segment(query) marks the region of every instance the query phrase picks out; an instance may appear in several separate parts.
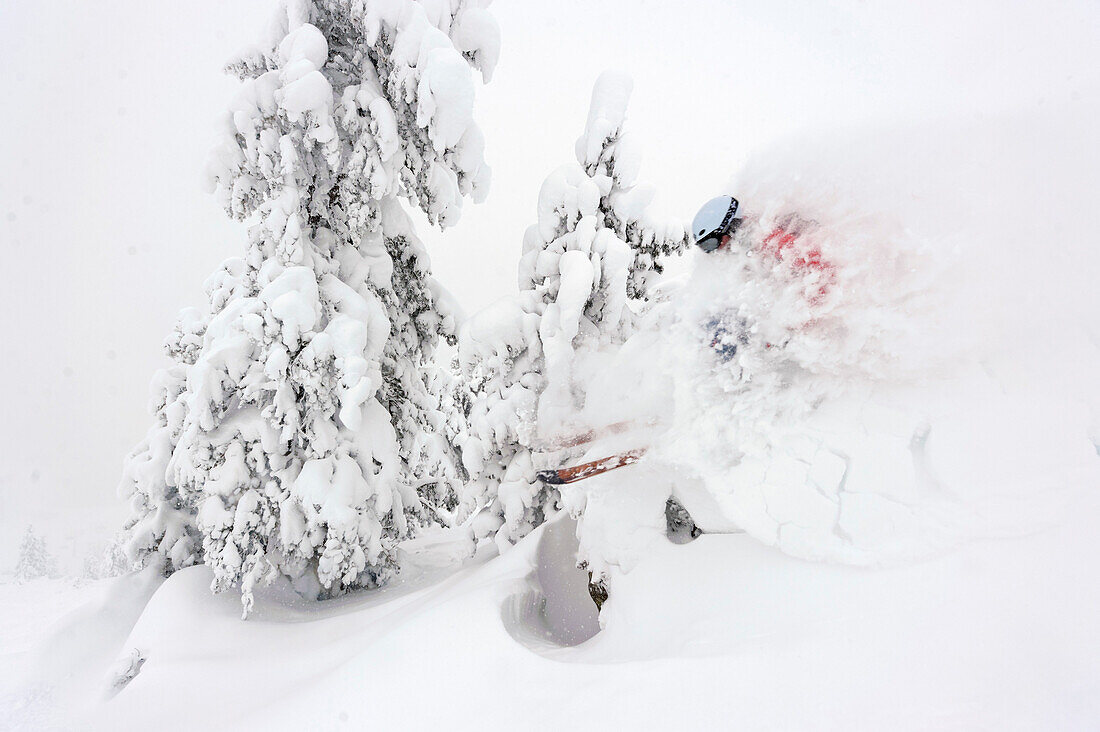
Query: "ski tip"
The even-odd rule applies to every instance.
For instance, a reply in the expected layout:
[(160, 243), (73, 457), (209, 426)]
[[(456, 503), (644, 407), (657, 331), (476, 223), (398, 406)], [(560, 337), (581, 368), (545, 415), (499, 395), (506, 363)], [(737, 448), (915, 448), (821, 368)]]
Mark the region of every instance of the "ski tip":
[(553, 485), (559, 485), (564, 483), (558, 471), (556, 470), (542, 470), (537, 473), (537, 478), (542, 482)]

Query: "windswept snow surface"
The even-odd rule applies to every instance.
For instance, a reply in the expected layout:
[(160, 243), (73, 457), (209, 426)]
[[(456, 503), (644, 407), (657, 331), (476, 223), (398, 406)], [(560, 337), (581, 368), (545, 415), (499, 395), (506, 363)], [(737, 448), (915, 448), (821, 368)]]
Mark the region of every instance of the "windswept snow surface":
[[(1092, 499), (1064, 527), (1020, 540), (979, 542), (935, 561), (877, 571), (799, 561), (742, 534), (704, 536), (688, 545), (659, 544), (629, 573), (619, 578), (603, 613), (604, 631), (575, 648), (556, 643), (539, 610), (540, 564), (569, 562), (569, 543), (547, 542), (545, 526), (500, 558), (480, 558), (456, 572), (429, 568), (385, 589), (318, 604), (304, 603), (278, 588), (259, 595), (253, 617), (241, 623), (235, 597), (209, 595), (210, 573), (202, 567), (182, 571), (160, 586), (130, 636), (117, 644), (124, 661), (136, 650), (145, 660), (136, 676), (109, 701), (81, 711), (78, 728), (119, 729), (145, 728), (332, 729), (392, 725), (405, 729), (650, 729), (675, 727), (769, 729), (1085, 729), (1100, 715), (1100, 627), (1078, 609), (1096, 606), (1100, 590), (1091, 580), (1097, 503)], [(107, 690), (108, 673), (92, 679)], [(569, 592), (551, 581), (551, 592)]]

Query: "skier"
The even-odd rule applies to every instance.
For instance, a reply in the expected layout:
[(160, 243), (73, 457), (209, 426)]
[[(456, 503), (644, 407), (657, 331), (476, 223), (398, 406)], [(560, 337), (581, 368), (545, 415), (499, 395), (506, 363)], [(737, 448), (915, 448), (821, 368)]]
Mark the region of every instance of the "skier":
[[(743, 221), (738, 215), (739, 203), (736, 198), (726, 195), (712, 199), (703, 205), (693, 220), (692, 231), (697, 246), (704, 252), (709, 254), (726, 248)], [(747, 324), (741, 319), (734, 323), (726, 323), (723, 318), (716, 317), (707, 321), (703, 326), (711, 336), (709, 344), (722, 361), (729, 361), (736, 356), (738, 345), (747, 345)]]
[[(830, 263), (821, 259), (821, 251), (815, 247), (806, 248), (797, 246), (802, 235), (815, 226), (816, 222), (804, 219), (795, 213), (784, 218), (752, 248), (760, 253), (787, 264), (796, 271), (814, 270), (830, 276), (834, 268)], [(693, 220), (692, 229), (696, 245), (708, 254), (725, 249), (746, 220), (738, 214), (740, 206), (737, 199), (727, 195), (712, 199), (703, 205)]]
[[(819, 248), (799, 242), (803, 234), (814, 227), (816, 223), (793, 214), (783, 219), (755, 244), (744, 243), (759, 254), (785, 266), (798, 276), (812, 272), (817, 274), (815, 284), (806, 295), (811, 306), (820, 304), (834, 280), (835, 273), (832, 264), (822, 259)], [(693, 220), (692, 231), (697, 246), (707, 254), (726, 250), (745, 222), (745, 218), (739, 215), (740, 203), (735, 197), (724, 195), (712, 199), (703, 205)], [(711, 338), (709, 344), (723, 362), (735, 358), (738, 346), (748, 345), (749, 325), (743, 318), (730, 314), (708, 320), (704, 325)], [(769, 343), (764, 346), (770, 349), (774, 344)]]
[[(739, 202), (730, 195), (713, 198), (703, 206), (693, 220), (692, 234), (698, 247), (708, 254), (726, 248), (743, 221), (738, 215)], [(560, 485), (575, 482), (635, 463), (647, 453), (645, 447), (570, 467), (540, 471), (537, 478), (549, 484)], [(724, 319), (716, 317), (704, 324), (712, 337), (710, 345), (725, 362), (736, 356), (738, 345), (748, 344), (748, 325), (742, 318), (733, 323), (726, 323)], [(545, 447), (552, 449), (582, 445), (606, 435), (626, 431), (633, 423), (623, 421), (598, 430), (591, 430), (550, 441)]]
[[(707, 254), (731, 252), (730, 242), (738, 238), (738, 244), (757, 253), (772, 271), (784, 270), (792, 277), (812, 276), (804, 295), (812, 306), (819, 304), (835, 280), (834, 266), (822, 257), (812, 238), (805, 235), (817, 227), (815, 222), (794, 214), (782, 218), (768, 232), (757, 240), (757, 219), (748, 220), (741, 215), (739, 200), (726, 194), (710, 200), (703, 205), (693, 220), (691, 232), (697, 246)], [(739, 348), (750, 344), (750, 325), (745, 318), (731, 312), (710, 318), (702, 325), (710, 337), (709, 345), (724, 363), (736, 357)], [(635, 463), (645, 456), (646, 448), (640, 448), (582, 464), (563, 468), (540, 471), (537, 477), (547, 483), (557, 485), (572, 483)], [(548, 451), (587, 444), (603, 436), (626, 432), (634, 422), (622, 422), (547, 441), (541, 448)], [(784, 342), (764, 342), (763, 347), (767, 349), (783, 348)]]

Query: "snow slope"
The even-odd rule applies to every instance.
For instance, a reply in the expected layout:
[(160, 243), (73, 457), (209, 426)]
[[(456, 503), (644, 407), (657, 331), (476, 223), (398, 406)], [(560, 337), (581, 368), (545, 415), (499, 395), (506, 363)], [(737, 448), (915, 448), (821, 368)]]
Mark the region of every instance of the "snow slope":
[(1019, 540), (981, 542), (938, 560), (878, 572), (803, 562), (762, 546), (745, 535), (705, 536), (688, 545), (663, 544), (621, 579), (604, 610), (604, 631), (571, 649), (554, 643), (533, 603), (539, 564), (562, 562), (562, 542), (551, 542), (542, 528), (503, 557), (478, 559), (442, 579), (429, 573), (383, 591), (307, 606), (276, 592), (259, 599), (253, 619), (241, 624), (235, 598), (208, 595), (209, 573), (204, 568), (187, 569), (160, 586), (121, 649), (137, 648), (146, 659), (137, 678), (91, 716), (99, 729), (231, 726), (240, 729), (350, 728), (389, 724), (408, 729), (582, 728), (730, 727), (768, 729), (1086, 728), (1100, 713), (1100, 626), (1066, 610), (1096, 606), (1100, 592), (1091, 577), (1097, 502), (1093, 499), (1064, 527)]
[(88, 588), (77, 588), (70, 581), (42, 578), (20, 585), (10, 581), (0, 581), (0, 606), (3, 610), (3, 621), (0, 625), (0, 719), (4, 720), (5, 728), (26, 729), (45, 728), (55, 714), (57, 701), (51, 694), (51, 684), (40, 684), (32, 670), (38, 662), (38, 651), (62, 619), (87, 600)]

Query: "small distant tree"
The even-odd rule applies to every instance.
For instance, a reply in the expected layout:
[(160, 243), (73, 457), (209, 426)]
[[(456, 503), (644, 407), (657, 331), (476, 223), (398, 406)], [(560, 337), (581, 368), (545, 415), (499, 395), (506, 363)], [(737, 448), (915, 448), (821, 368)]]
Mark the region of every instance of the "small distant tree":
[(623, 128), (632, 82), (620, 73), (604, 72), (594, 88), (585, 132), (576, 143), (576, 161), (558, 169), (544, 181), (538, 197), (538, 222), (526, 231), (519, 267), (519, 296), (500, 302), (471, 320), (464, 332), (460, 353), (473, 391), (467, 464), (482, 502), (489, 505), (482, 519), (481, 532), (496, 532), (499, 540), (513, 543), (540, 524), (558, 502), (558, 491), (535, 480), (532, 447), (538, 437), (562, 428), (585, 406), (585, 385), (576, 377), (575, 366), (586, 354), (619, 347), (635, 329), (636, 311), (648, 304), (654, 279), (662, 270), (661, 258), (684, 248), (688, 239), (682, 223), (658, 221), (648, 213), (653, 190), (635, 184), (639, 158)]
[(42, 578), (53, 578), (58, 576), (57, 562), (47, 549), (44, 539), (35, 533), (32, 526), (28, 526), (21, 544), (15, 570), (15, 580), (20, 583)]
[(111, 541), (98, 552), (91, 552), (84, 557), (81, 572), (77, 580), (78, 586), (93, 581), (119, 576), (124, 573), (130, 568), (130, 564), (125, 555), (120, 537)]

